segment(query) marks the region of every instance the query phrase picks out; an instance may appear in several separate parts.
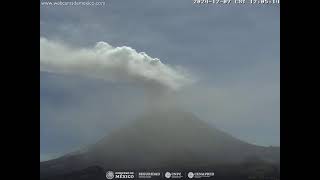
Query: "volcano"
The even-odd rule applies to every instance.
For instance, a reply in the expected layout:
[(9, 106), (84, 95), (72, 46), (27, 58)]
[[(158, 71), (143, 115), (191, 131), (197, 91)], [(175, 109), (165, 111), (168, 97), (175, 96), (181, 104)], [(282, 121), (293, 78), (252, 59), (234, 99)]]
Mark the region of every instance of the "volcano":
[(145, 113), (126, 126), (113, 132), (109, 135), (92, 145), (81, 151), (68, 154), (59, 158), (43, 162), (40, 162), (40, 173), (41, 179), (97, 179), (105, 179), (105, 172), (108, 170), (129, 170), (133, 171), (148, 170), (193, 170), (211, 170), (216, 171), (217, 179), (220, 174), (220, 179), (247, 179), (251, 176), (255, 177), (262, 176), (266, 176), (276, 178), (280, 177), (280, 147), (266, 147), (249, 144), (234, 137), (199, 119), (191, 113), (178, 110), (167, 110), (165, 111), (156, 111)]

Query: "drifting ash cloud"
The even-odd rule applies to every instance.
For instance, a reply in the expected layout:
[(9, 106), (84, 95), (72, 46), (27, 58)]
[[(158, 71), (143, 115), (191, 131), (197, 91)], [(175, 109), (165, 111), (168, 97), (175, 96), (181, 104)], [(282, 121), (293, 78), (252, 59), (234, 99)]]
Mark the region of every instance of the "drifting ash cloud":
[(145, 52), (138, 52), (130, 47), (125, 46), (121, 47), (114, 47), (105, 42), (98, 42), (94, 48), (74, 48), (64, 43), (52, 41), (42, 37), (40, 40), (40, 70), (49, 72), (70, 74), (74, 74), (97, 78), (110, 81), (139, 82), (148, 87), (155, 88), (161, 87), (170, 90), (177, 90), (182, 87), (193, 82), (191, 76), (182, 67), (175, 67), (162, 63), (159, 59), (150, 57)]

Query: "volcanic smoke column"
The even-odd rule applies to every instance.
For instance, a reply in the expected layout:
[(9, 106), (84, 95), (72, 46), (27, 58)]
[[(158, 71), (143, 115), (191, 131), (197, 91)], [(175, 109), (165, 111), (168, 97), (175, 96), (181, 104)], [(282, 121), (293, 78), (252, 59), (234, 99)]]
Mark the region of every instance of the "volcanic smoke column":
[(162, 63), (159, 59), (150, 57), (150, 56), (143, 52), (138, 52), (130, 47), (125, 46), (121, 47), (114, 47), (105, 42), (99, 42), (92, 48), (75, 48), (61, 42), (51, 41), (45, 38), (40, 38), (40, 70), (48, 72), (68, 74), (72, 74), (76, 75), (96, 78), (108, 81), (135, 83), (141, 84), (145, 88), (147, 103), (149, 107), (159, 106), (171, 98), (172, 95), (182, 87), (186, 85), (190, 84), (194, 81), (189, 74), (181, 67), (172, 66)]

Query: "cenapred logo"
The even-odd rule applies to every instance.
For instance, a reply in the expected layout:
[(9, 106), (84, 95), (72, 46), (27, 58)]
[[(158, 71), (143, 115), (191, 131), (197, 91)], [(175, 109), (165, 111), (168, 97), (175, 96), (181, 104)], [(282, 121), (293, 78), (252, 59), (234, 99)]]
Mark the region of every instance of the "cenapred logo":
[(113, 179), (114, 177), (114, 172), (112, 171), (107, 171), (106, 174), (106, 178), (109, 179)]
[(188, 175), (188, 176), (190, 179), (194, 177), (194, 173), (193, 172), (189, 172)]
[(214, 172), (188, 172), (187, 176), (188, 176), (189, 179), (195, 178), (193, 179), (208, 178), (212, 178), (214, 176)]

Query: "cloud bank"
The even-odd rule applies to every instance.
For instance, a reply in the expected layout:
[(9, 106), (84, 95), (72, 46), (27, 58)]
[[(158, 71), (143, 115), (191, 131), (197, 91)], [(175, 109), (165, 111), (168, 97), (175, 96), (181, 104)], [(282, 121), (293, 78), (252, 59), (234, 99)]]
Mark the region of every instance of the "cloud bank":
[(88, 77), (92, 77), (110, 81), (139, 82), (147, 86), (156, 87), (160, 87), (172, 90), (177, 90), (182, 87), (193, 82), (193, 81), (189, 73), (187, 73), (185, 69), (164, 64), (158, 58), (153, 58), (143, 52), (138, 52), (134, 49), (126, 46), (120, 47), (114, 47), (106, 42), (99, 42), (92, 48), (75, 48), (63, 43), (49, 40), (42, 37), (40, 39), (40, 70), (50, 72), (82, 75)]

